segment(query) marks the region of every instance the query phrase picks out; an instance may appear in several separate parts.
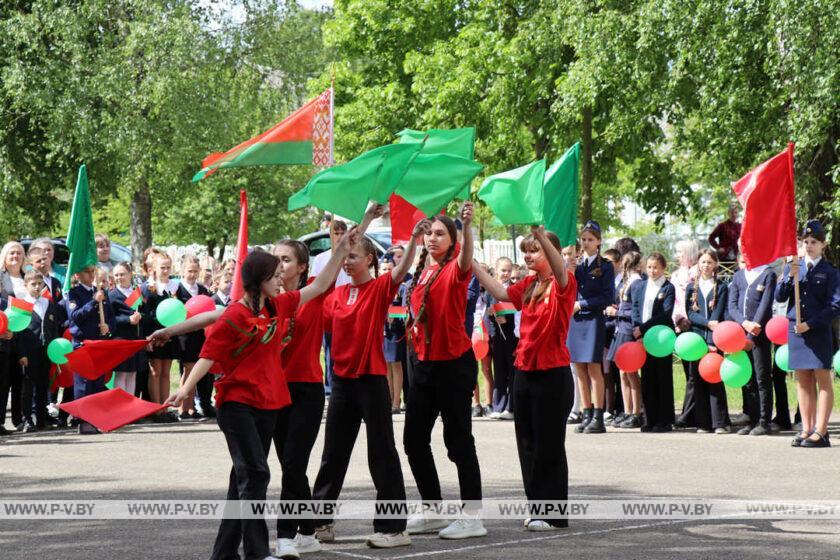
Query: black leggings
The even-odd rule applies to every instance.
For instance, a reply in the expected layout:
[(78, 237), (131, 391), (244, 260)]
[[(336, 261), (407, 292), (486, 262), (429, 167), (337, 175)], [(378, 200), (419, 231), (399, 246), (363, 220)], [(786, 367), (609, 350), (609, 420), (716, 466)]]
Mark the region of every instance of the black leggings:
[(449, 459), (457, 465), (461, 500), (482, 500), (481, 475), (471, 428), (471, 408), (472, 396), (477, 377), (477, 363), (471, 349), (457, 359), (445, 361), (414, 361), (411, 388), (407, 398), (404, 432), (404, 448), (421, 497), (425, 502), (442, 500), (440, 483), (431, 448), (431, 432), (439, 414), (443, 423), (443, 436)]

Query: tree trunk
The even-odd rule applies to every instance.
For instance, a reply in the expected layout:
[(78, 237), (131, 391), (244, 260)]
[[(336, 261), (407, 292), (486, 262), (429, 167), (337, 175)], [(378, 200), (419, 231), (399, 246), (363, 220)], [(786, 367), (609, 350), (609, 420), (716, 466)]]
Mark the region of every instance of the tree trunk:
[(151, 218), (152, 202), (148, 186), (144, 180), (139, 187), (133, 194), (130, 206), (131, 240), (132, 259), (136, 270), (142, 270), (141, 266), (142, 254), (152, 243), (152, 231)]
[(584, 223), (592, 218), (592, 186), (593, 182), (592, 167), (592, 108), (587, 106), (582, 111), (582, 128), (581, 132), (582, 148), (581, 176), (580, 191), (580, 215), (579, 217), (580, 223)]
[(228, 240), (227, 236), (223, 237), (219, 246), (217, 261), (220, 264), (224, 263), (223, 262), (225, 252), (225, 248)]
[(211, 259), (214, 255), (214, 251), (216, 247), (216, 241), (212, 239), (207, 241), (207, 246), (206, 244), (208, 258), (209, 256)]

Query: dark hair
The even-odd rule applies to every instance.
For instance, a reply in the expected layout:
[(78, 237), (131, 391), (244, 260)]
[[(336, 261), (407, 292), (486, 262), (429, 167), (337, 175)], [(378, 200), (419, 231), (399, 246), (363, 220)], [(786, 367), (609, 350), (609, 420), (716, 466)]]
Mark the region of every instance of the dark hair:
[(627, 282), (631, 271), (639, 269), (641, 265), (642, 257), (641, 253), (636, 251), (630, 251), (621, 257), (622, 279), (622, 286), (619, 295), (619, 300), (623, 300), (624, 293), (629, 287)]
[(663, 269), (667, 267), (667, 262), (665, 258), (661, 253), (657, 252), (652, 252), (647, 256), (647, 261), (654, 260), (658, 261), (663, 268)]
[(129, 273), (130, 275), (133, 271), (133, 268), (130, 262), (131, 261), (122, 261), (115, 264), (113, 268), (120, 267), (122, 267), (126, 269)]
[[(309, 251), (307, 246), (303, 243), (297, 240), (287, 238), (278, 242), (277, 245), (288, 247), (292, 250), (296, 261), (300, 264), (304, 264), (306, 266), (300, 275), (298, 285), (298, 289), (302, 289), (307, 285), (309, 268)], [(284, 338), (284, 343), (289, 341), (293, 338), (296, 322), (296, 313), (290, 318), (288, 330)]]
[(337, 220), (333, 219), (330, 223), (330, 233), (339, 231), (346, 232), (348, 228), (347, 223), (341, 220)]
[(450, 236), (451, 244), (438, 268), (426, 284), (421, 305), (415, 317), (411, 313), (411, 298), (415, 287), (422, 277), (429, 254), (427, 249), (424, 244), (420, 254), (420, 259), (411, 284), (408, 289), (406, 296), (410, 316), (406, 326), (406, 332), (411, 332), (411, 327), (415, 321), (426, 325), (425, 332), (426, 344), (430, 343), (430, 334), (428, 330), (428, 324), (425, 310), (430, 289), (445, 266), (452, 258), (457, 240), (457, 230), (454, 221), (445, 215), (437, 215), (428, 219), (432, 223), (437, 221), (443, 224)]
[[(523, 303), (527, 305), (534, 301), (541, 299), (553, 280), (550, 276), (546, 281), (541, 282), (537, 279), (528, 286), (523, 294)], [(528, 234), (520, 243), (520, 249), (524, 252), (528, 252), (537, 249), (542, 249), (542, 246), (533, 234)], [(561, 250), (561, 244), (557, 235), (550, 231), (546, 231), (545, 235), (554, 247), (559, 251)]]
[(376, 249), (371, 240), (366, 237), (362, 237), (358, 244), (362, 248), (365, 257), (369, 256), (372, 257), (370, 267), (373, 267), (374, 271), (374, 277), (378, 277), (378, 257)]
[[(262, 283), (272, 278), (276, 271), (280, 261), (276, 256), (259, 248), (255, 248), (247, 257), (242, 265), (241, 270), (243, 288), (244, 292), (248, 294), (251, 300), (252, 310), (256, 316), (260, 311), (259, 307), (261, 288)], [(267, 300), (266, 305), (270, 316), (274, 316), (275, 312), (271, 305)]]
[(620, 239), (615, 242), (613, 247), (622, 257), (626, 254), (632, 251), (641, 253), (640, 248), (637, 242), (633, 239), (629, 237), (625, 237)]
[[(717, 269), (716, 267), (713, 277), (713, 286), (711, 292), (712, 295), (711, 299), (708, 303), (709, 309), (714, 309), (716, 304), (717, 280)], [(699, 276), (695, 283), (695, 288), (693, 293), (691, 306), (694, 311), (699, 311), (698, 297), (698, 293), (700, 290), (700, 279)], [(698, 263), (701, 256), (708, 256), (713, 259), (715, 263), (719, 263), (719, 258), (716, 251), (709, 249), (705, 249), (700, 251), (698, 258)]]
[(604, 257), (609, 258), (610, 260), (620, 264), (621, 258), (621, 254), (615, 249), (608, 249), (603, 252)]
[[(601, 268), (602, 264), (601, 246), (599, 242), (593, 269), (591, 272), (593, 278), (599, 278), (604, 274)], [(600, 228), (590, 226), (593, 222), (590, 220), (581, 231), (579, 237), (585, 232), (591, 233), (598, 241), (602, 241), (602, 234)], [(580, 246), (576, 249), (580, 252)], [(580, 245), (579, 240), (577, 245)]]

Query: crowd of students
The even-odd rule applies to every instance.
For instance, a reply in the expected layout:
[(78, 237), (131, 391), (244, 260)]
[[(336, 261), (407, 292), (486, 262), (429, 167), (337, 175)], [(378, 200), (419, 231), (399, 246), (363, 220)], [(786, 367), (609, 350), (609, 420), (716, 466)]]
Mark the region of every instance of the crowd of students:
[[(127, 263), (79, 272), (76, 286), (64, 296), (50, 270), (52, 248), (47, 239), (33, 242), (26, 256), (20, 243), (7, 243), (0, 254), (0, 306), (12, 296), (34, 303), (34, 319), (25, 333), (4, 335), (0, 348), (0, 406), (5, 407), (11, 384), (13, 424), (28, 432), (67, 420), (45, 413), (57, 397), (45, 393), (49, 375), (44, 346), (68, 325), (74, 346), (103, 337), (150, 340), (149, 349), (115, 368), (115, 385), (146, 399), (178, 408), (179, 413), (160, 412), (152, 421), (165, 422), (216, 415), (232, 458), (228, 499), (265, 500), (271, 469), (267, 460), (273, 441), (282, 472), (282, 499), (337, 500), (362, 421), (367, 432), (368, 462), (377, 500), (405, 500), (406, 492), (391, 417), (406, 411), (402, 446), (421, 499), (430, 506), (444, 499), (430, 443), (433, 425), (440, 416), (447, 455), (457, 468), (461, 501), (474, 504), (482, 499), (481, 474), (470, 423), (475, 416), (513, 419), (525, 493), (529, 501), (568, 499), (568, 468), (565, 450), (566, 422), (576, 424), (576, 433), (604, 433), (608, 426), (656, 433), (691, 427), (700, 433), (764, 434), (793, 427), (787, 405), (785, 373), (775, 367), (765, 327), (773, 313), (773, 301), (786, 303), (790, 324), (789, 365), (796, 371), (800, 426), (792, 444), (799, 447), (830, 447), (827, 427), (833, 399), (830, 363), (837, 339), (831, 323), (840, 313), (840, 274), (824, 259), (825, 233), (820, 223), (810, 220), (803, 231), (799, 278), (802, 324), (796, 325), (789, 263), (779, 276), (771, 267), (740, 268), (728, 284), (719, 273), (718, 253), (688, 241), (677, 244), (678, 269), (668, 275), (666, 257), (656, 252), (643, 256), (634, 240), (625, 237), (603, 251), (600, 224), (590, 220), (582, 227), (577, 245), (562, 247), (556, 235), (535, 226), (521, 244), (524, 268), (503, 257), (491, 266), (473, 261), (472, 205), (468, 202), (455, 220), (443, 215), (419, 221), (407, 246), (393, 246), (382, 259), (363, 233), (383, 207), (372, 205), (357, 228), (334, 219), (330, 226), (332, 249), (310, 261), (306, 246), (292, 239), (278, 242), (271, 251), (253, 250), (240, 268), (245, 296), (230, 302), (233, 262), (215, 265), (188, 255), (179, 264), (180, 280), (172, 279), (173, 260), (161, 250), (147, 249), (137, 275)], [(615, 362), (617, 349), (658, 325), (699, 333), (715, 353), (713, 331), (725, 319), (742, 324), (754, 373), (743, 390), (744, 415), (730, 417), (723, 383), (708, 383), (699, 373), (698, 362), (683, 362), (687, 388), (680, 415), (674, 413), (673, 358), (648, 356), (641, 371), (620, 371)], [(406, 519), (375, 519), (369, 547), (408, 546), (411, 534), (434, 532), (447, 539), (478, 538), (488, 533), (478, 516), (465, 516), (450, 523), (422, 514)], [(267, 526), (263, 521), (225, 519), (220, 526), (212, 558), (233, 557), (242, 541), (247, 558), (271, 558)], [(292, 520), (278, 519), (275, 555), (292, 559), (336, 538), (333, 520)], [(220, 308), (164, 329), (156, 319), (156, 306), (168, 296), (184, 300), (212, 293)], [(325, 407), (325, 385), (329, 395), (320, 468), (311, 488), (306, 471)], [(63, 390), (63, 401), (102, 390), (105, 379), (91, 381), (76, 377), (74, 386)], [(488, 332), (490, 353), (477, 362), (470, 336), (477, 327)], [(565, 519), (526, 519), (527, 530), (546, 531), (568, 526)], [(172, 360), (179, 361), (180, 389), (169, 395)], [(126, 304), (137, 283), (143, 295), (138, 310)], [(477, 379), (480, 364), (488, 408), (482, 406)], [(321, 366), (322, 343), (326, 352), (326, 376)], [(80, 423), (81, 433), (95, 433), (94, 427)]]

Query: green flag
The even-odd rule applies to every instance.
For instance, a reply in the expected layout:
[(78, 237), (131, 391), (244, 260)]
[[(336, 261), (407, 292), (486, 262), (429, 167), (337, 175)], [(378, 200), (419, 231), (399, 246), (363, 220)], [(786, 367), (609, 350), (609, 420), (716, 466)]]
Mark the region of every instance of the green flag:
[(528, 225), (543, 223), (543, 185), (545, 174), (545, 159), (527, 165), (488, 177), (484, 180), (477, 196), (487, 204), (502, 224), (507, 225), (523, 224)]
[[(468, 199), (470, 182), (482, 171), (484, 166), (470, 159), (448, 154), (426, 154), (420, 153), (412, 162), (394, 193), (398, 195), (430, 217), (438, 213), (454, 198)], [(461, 196), (466, 188), (467, 197)]]
[(579, 142), (567, 150), (565, 154), (549, 168), (545, 175), (544, 196), (544, 206), (543, 211), (546, 229), (555, 233), (564, 247), (575, 242), (577, 235), (577, 222), (580, 146)]
[(405, 174), (409, 166), (422, 147), (422, 144), (391, 144), (368, 151), (347, 163), (326, 169), (313, 176), (305, 187), (290, 197), (287, 208), (291, 211), (311, 205), (327, 210), (360, 223), (370, 199), (384, 204)]
[[(426, 141), (421, 152), (422, 155), (447, 154), (464, 158), (474, 161), (474, 148), (476, 132), (474, 127), (453, 129), (430, 129), (426, 131), (421, 131), (410, 129), (405, 129), (397, 134), (400, 138), (399, 143), (416, 143)], [(470, 193), (468, 182), (459, 193), (454, 197), (463, 200), (469, 199)]]
[(82, 164), (80, 168), (71, 212), (69, 228), (66, 244), (70, 254), (64, 285), (65, 292), (69, 290), (72, 275), (92, 265), (96, 265), (98, 261), (95, 242), (93, 222), (86, 166)]

